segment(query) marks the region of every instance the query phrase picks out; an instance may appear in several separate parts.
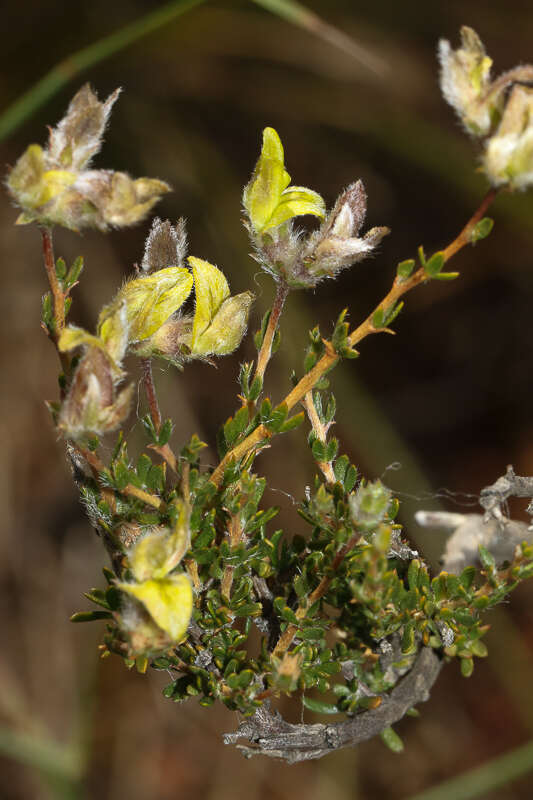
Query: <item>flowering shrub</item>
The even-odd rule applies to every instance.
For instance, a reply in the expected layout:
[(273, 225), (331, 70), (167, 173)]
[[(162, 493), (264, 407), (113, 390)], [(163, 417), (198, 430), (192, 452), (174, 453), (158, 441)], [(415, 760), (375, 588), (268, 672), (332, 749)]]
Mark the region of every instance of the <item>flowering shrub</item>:
[[(43, 299), (42, 322), (61, 359), (60, 401), (49, 404), (53, 421), (65, 441), (85, 511), (109, 553), (110, 567), (104, 567), (105, 586), (85, 594), (99, 608), (74, 614), (73, 621), (105, 620), (103, 655), (117, 654), (142, 673), (150, 666), (173, 675), (163, 694), (177, 703), (195, 696), (204, 707), (219, 701), (246, 717), (236, 734), (227, 734), (228, 743), (247, 737), (250, 751), (298, 761), (380, 734), (391, 749), (402, 749), (392, 725), (426, 697), (444, 661), (458, 657), (464, 676), (472, 675), (475, 658), (486, 656), (484, 614), (533, 572), (533, 554), (527, 526), (504, 519), (499, 506), (510, 493), (533, 496), (529, 482), (508, 473), (506, 488), (489, 486), (482, 498), (486, 517), (422, 520), (458, 529), (448, 544), (443, 571), (433, 576), (396, 521), (399, 502), (381, 482), (364, 479), (330, 432), (337, 407), (326, 376), (341, 360), (359, 357), (358, 346), (370, 333), (389, 332), (408, 292), (432, 280), (455, 280), (459, 273), (444, 270), (448, 261), (463, 247), (488, 237), (493, 221), (484, 215), (499, 189), (527, 188), (533, 181), (533, 90), (523, 83), (533, 79), (533, 67), (521, 66), (491, 81), (491, 62), (474, 30), (462, 28), (460, 49), (440, 42), (441, 88), (469, 133), (483, 140), (482, 167), (492, 187), (458, 236), (443, 249), (428, 256), (421, 246), (416, 257), (398, 263), (390, 291), (364, 321), (352, 328), (344, 309), (327, 339), (317, 328), (311, 330), (305, 358), (282, 401), (271, 401), (265, 380), (268, 365), (280, 343), (279, 320), (291, 291), (316, 287), (374, 252), (389, 229), (379, 226), (362, 234), (368, 200), (360, 179), (342, 191), (330, 211), (318, 192), (291, 183), (280, 138), (273, 128), (265, 128), (260, 156), (242, 197), (246, 223), (257, 262), (273, 279), (276, 298), (254, 337), (258, 359), (240, 365), (238, 408), (219, 430), (217, 467), (202, 464), (202, 443), (192, 431), (187, 435), (161, 415), (151, 369), (152, 359), (161, 359), (182, 370), (195, 358), (209, 367), (216, 358), (234, 353), (245, 335), (254, 298), (250, 291), (233, 296), (222, 270), (199, 257), (188, 255), (185, 222), (153, 220), (140, 266), (101, 311), (93, 334), (69, 322), (72, 290), (78, 285), (84, 264), (80, 257), (69, 267), (53, 254), (52, 227), (110, 229), (140, 222), (169, 188), (163, 181), (88, 167), (98, 150), (117, 92), (101, 103), (88, 85), (77, 93), (60, 123), (50, 131), (48, 146), (31, 145), (12, 168), (6, 186), (21, 212), (17, 222), (39, 224), (50, 291)], [(317, 471), (315, 484), (298, 505), (302, 532), (290, 537), (274, 527), (277, 508), (262, 503), (266, 482), (253, 465), (261, 450), (298, 428), (305, 430)], [(146, 449), (133, 459), (121, 428), (130, 414), (134, 385), (123, 364), (128, 353), (138, 358), (150, 413), (140, 420), (146, 436)], [(289, 725), (271, 710), (271, 702), (282, 694), (292, 695), (310, 711), (344, 717), (328, 725)], [(314, 216), (318, 224), (306, 235), (294, 223), (300, 216)], [(108, 435), (116, 438), (111, 458), (104, 463), (100, 441)]]

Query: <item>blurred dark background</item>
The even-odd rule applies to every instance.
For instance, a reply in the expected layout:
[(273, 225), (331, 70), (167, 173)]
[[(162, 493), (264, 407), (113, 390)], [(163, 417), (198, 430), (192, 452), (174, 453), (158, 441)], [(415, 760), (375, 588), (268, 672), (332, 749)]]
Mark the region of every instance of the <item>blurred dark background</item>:
[[(103, 98), (120, 84), (124, 89), (96, 165), (167, 179), (175, 189), (156, 209), (162, 217), (187, 217), (191, 251), (224, 269), (234, 293), (251, 288), (257, 295), (251, 330), (272, 301), (273, 285), (248, 256), (250, 247), (240, 221), (240, 196), (258, 154), (262, 127), (272, 125), (280, 132), (292, 181), (315, 189), (331, 204), (343, 186), (362, 177), (369, 197), (368, 225), (388, 225), (392, 230), (377, 255), (309, 294), (293, 294), (281, 324), (285, 345), (271, 365), (269, 392), (281, 400), (293, 365), (299, 371), (308, 328), (319, 322), (325, 334), (346, 304), (355, 323), (366, 315), (389, 286), (397, 261), (413, 256), (422, 242), (429, 253), (446, 245), (460, 230), (488, 188), (477, 168), (477, 146), (464, 135), (439, 93), (435, 52), (439, 36), (457, 43), (460, 24), (475, 26), (500, 72), (533, 58), (533, 7), (526, 0), (449, 2), (306, 0), (306, 6), (371, 54), (371, 64), (245, 0), (212, 1), (200, 6), (77, 77), (0, 144), (4, 172), (30, 142), (44, 142), (46, 124), (57, 123), (76, 88), (89, 79)], [(104, 554), (79, 505), (61, 442), (56, 440), (43, 399), (56, 399), (56, 356), (39, 326), (39, 301), (46, 288), (37, 229), (13, 227), (16, 211), (0, 197), (3, 290), (1, 296), (2, 354), (0, 524), (0, 757), (2, 773), (0, 796), (10, 798), (127, 797), (132, 800), (196, 797), (287, 800), (299, 792), (308, 800), (400, 800), (502, 754), (533, 737), (533, 585), (522, 587), (504, 608), (490, 615), (489, 656), (466, 681), (454, 663), (445, 669), (419, 720), (406, 719), (397, 727), (407, 746), (402, 756), (392, 754), (377, 740), (298, 767), (243, 758), (220, 739), (239, 722), (231, 712), (173, 705), (160, 697), (165, 675), (128, 673), (118, 658), (98, 661), (99, 624), (71, 626), (68, 615), (89, 605), (81, 593), (100, 583)], [(435, 564), (442, 549), (442, 535), (419, 530), (412, 520), (416, 508), (476, 511), (476, 495), (512, 463), (519, 474), (533, 474), (531, 390), (533, 194), (499, 197), (491, 213), (497, 222), (490, 239), (458, 254), (452, 268), (461, 271), (460, 281), (426, 287), (409, 296), (393, 337), (373, 337), (361, 344), (361, 359), (340, 365), (331, 379), (339, 407), (336, 435), (361, 471), (401, 492), (402, 520), (415, 544)], [(5, 108), (62, 58), (156, 8), (149, 0), (77, 3), (3, 2), (0, 105)], [(218, 424), (235, 409), (237, 364), (252, 352), (245, 347), (213, 368), (195, 363), (183, 373), (156, 368), (162, 410), (178, 422), (174, 437), (177, 448), (194, 431), (212, 445)], [(82, 236), (58, 230), (55, 251), (69, 261), (82, 252), (87, 268), (74, 298), (72, 320), (88, 328), (141, 254), (149, 222), (132, 230)], [(292, 533), (301, 527), (292, 505), (315, 474), (304, 437), (293, 434), (257, 460), (273, 486), (265, 501), (282, 505), (283, 524)], [(505, 800), (532, 796), (526, 778), (481, 796)]]

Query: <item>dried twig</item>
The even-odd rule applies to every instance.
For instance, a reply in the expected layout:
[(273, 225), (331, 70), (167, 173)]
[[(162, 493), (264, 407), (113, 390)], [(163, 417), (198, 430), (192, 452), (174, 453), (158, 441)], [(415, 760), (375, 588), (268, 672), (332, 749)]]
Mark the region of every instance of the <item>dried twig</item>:
[(277, 713), (263, 706), (249, 719), (242, 722), (236, 732), (224, 735), (224, 743), (236, 744), (239, 739), (247, 739), (250, 745), (236, 745), (246, 757), (260, 754), (292, 763), (319, 758), (335, 750), (355, 745), (374, 737), (403, 717), (410, 708), (428, 699), (430, 691), (439, 674), (442, 664), (440, 658), (432, 649), (423, 647), (420, 651), (410, 672), (398, 683), (389, 696), (384, 697), (380, 706), (357, 715), (345, 721), (327, 724), (289, 724)]

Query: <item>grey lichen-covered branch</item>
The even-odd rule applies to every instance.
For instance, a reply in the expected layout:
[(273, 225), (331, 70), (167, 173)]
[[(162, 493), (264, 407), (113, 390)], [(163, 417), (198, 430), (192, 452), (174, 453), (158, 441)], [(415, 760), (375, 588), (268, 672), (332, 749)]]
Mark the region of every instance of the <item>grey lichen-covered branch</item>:
[[(508, 465), (505, 475), (498, 478), (495, 483), (484, 488), (480, 494), (480, 504), (485, 509), (487, 516), (491, 516), (497, 519), (502, 519), (503, 515), (501, 507), (510, 497), (523, 498), (533, 498), (533, 477), (522, 477), (515, 474), (514, 469), (512, 465)], [(530, 503), (527, 510), (529, 514), (533, 515), (533, 504)]]
[(356, 715), (345, 721), (327, 724), (292, 724), (287, 722), (277, 713), (264, 706), (249, 719), (242, 722), (236, 732), (224, 734), (224, 743), (235, 744), (243, 738), (251, 744), (236, 746), (248, 757), (259, 754), (293, 763), (319, 758), (335, 750), (356, 745), (380, 734), (403, 717), (413, 707), (428, 700), (430, 691), (438, 676), (442, 666), (442, 660), (431, 648), (423, 647), (418, 654), (411, 670), (398, 684), (389, 696), (385, 697), (379, 707)]

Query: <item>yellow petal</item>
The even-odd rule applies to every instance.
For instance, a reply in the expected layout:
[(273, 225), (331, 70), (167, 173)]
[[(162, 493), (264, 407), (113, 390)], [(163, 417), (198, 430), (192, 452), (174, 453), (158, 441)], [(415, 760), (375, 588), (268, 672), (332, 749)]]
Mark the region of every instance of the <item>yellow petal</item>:
[(272, 127), (264, 128), (261, 154), (250, 181), (243, 191), (243, 204), (247, 212), (254, 230), (259, 233), (264, 230), (279, 202), (282, 193), (290, 182), (290, 176), (284, 168), (284, 153), (282, 144), (278, 134)]
[(95, 347), (104, 352), (108, 358), (109, 363), (112, 368), (116, 378), (121, 377), (123, 374), (119, 363), (124, 353), (120, 353), (119, 350), (109, 346), (109, 342), (101, 337), (92, 335), (83, 329), (72, 325), (67, 325), (61, 333), (58, 343), (58, 347), (61, 352), (66, 352), (80, 346)]
[(192, 268), (194, 278), (196, 302), (191, 346), (193, 350), (198, 337), (205, 331), (223, 302), (230, 294), (229, 286), (223, 273), (216, 267), (208, 262), (190, 255), (188, 261)]
[(174, 577), (158, 580), (148, 580), (138, 583), (117, 582), (116, 584), (119, 589), (131, 595), (141, 602), (157, 625), (168, 634), (172, 641), (177, 643), (184, 638), (192, 614), (193, 596), (191, 584), (188, 576), (183, 573)]
[(232, 352), (239, 346), (246, 331), (250, 307), (255, 296), (250, 292), (246, 292), (229, 298), (224, 301), (208, 327), (191, 345), (191, 351), (193, 355), (226, 355)]
[(190, 539), (187, 514), (183, 503), (178, 500), (178, 515), (174, 530), (164, 527), (154, 529), (139, 539), (132, 550), (129, 560), (131, 570), (136, 580), (140, 582), (149, 579), (158, 579), (165, 578), (171, 570), (175, 568), (185, 553), (189, 546)]
[(187, 269), (180, 267), (168, 267), (146, 276), (129, 281), (119, 292), (113, 302), (102, 310), (99, 320), (98, 331), (100, 336), (115, 325), (121, 308), (125, 303), (129, 341), (142, 341), (155, 333), (186, 300), (192, 288), (193, 278)]

